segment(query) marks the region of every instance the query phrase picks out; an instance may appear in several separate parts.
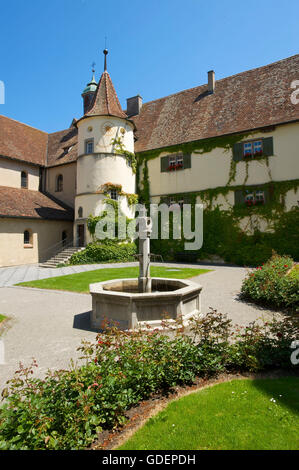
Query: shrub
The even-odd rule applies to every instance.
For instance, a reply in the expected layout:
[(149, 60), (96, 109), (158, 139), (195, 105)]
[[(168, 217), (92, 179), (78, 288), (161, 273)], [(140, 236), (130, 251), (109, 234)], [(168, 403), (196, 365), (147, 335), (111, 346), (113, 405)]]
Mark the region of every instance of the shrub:
[(73, 254), (69, 261), (71, 265), (80, 264), (97, 263), (117, 261), (121, 262), (134, 261), (134, 256), (137, 252), (136, 243), (120, 243), (112, 241), (107, 241), (105, 242), (94, 242), (87, 245), (85, 249), (79, 252)]
[(241, 290), (241, 296), (246, 299), (252, 300), (257, 303), (263, 304), (280, 308), (288, 308), (298, 310), (299, 306), (299, 276), (286, 275), (294, 263), (290, 257), (275, 255), (271, 257), (269, 261), (263, 265), (250, 272), (243, 282)]
[(293, 368), (290, 359), (290, 344), (299, 337), (298, 319), (275, 320), (271, 322), (259, 324), (253, 323), (246, 327), (237, 327), (225, 316), (212, 309), (204, 318), (194, 319), (191, 324), (191, 334), (186, 335), (181, 323), (173, 337), (160, 331), (145, 331), (123, 332), (112, 328), (98, 335), (96, 343), (83, 342), (80, 349), (86, 362), (84, 366), (53, 372), (49, 371), (44, 379), (31, 378), (35, 362), (28, 368), (21, 366), (3, 393), (6, 402), (0, 410), (0, 449), (82, 449), (92, 442), (102, 429), (110, 429), (124, 423), (126, 410), (156, 392), (166, 392), (178, 384), (192, 383), (196, 375), (203, 377), (227, 371), (251, 370), (255, 371), (273, 367)]

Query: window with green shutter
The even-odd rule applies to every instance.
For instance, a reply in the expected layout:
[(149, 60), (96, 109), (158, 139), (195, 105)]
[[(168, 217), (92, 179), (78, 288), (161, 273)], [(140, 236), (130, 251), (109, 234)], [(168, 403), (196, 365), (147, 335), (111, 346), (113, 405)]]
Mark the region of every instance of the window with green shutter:
[(167, 156), (163, 156), (165, 157), (161, 157), (160, 161), (161, 165), (161, 172), (166, 172), (168, 171), (169, 161), (169, 157)]
[(248, 206), (265, 205), (270, 203), (273, 197), (273, 195), (269, 189), (261, 186), (262, 187), (247, 187), (242, 190), (235, 190), (234, 194), (235, 198), (235, 205), (238, 206), (244, 206), (244, 205)]
[(248, 160), (253, 159), (264, 156), (274, 156), (273, 141), (273, 137), (268, 137), (266, 138), (254, 139), (252, 140), (241, 142), (234, 144), (233, 149), (233, 158), (235, 161)]
[(191, 168), (191, 154), (186, 154), (180, 153), (178, 154), (174, 154), (161, 157), (160, 162), (161, 168), (161, 172), (164, 172), (180, 170)]

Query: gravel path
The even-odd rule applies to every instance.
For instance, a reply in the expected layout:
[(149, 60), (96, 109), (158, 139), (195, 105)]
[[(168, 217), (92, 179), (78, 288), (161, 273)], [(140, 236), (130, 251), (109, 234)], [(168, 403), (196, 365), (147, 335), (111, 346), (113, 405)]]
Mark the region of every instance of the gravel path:
[[(39, 376), (43, 376), (47, 369), (58, 369), (68, 367), (71, 358), (77, 359), (81, 354), (75, 350), (80, 345), (81, 339), (93, 340), (97, 333), (91, 330), (89, 324), (89, 313), (91, 309), (91, 295), (17, 287), (1, 287), (0, 292), (0, 313), (10, 317), (2, 333), (1, 340), (4, 345), (5, 356), (3, 365), (0, 356), (0, 390), (16, 370), (20, 361), (28, 365), (33, 357), (37, 360), (39, 367), (35, 373)], [(246, 274), (246, 269), (238, 267), (211, 266), (205, 265), (200, 267), (214, 269), (210, 272), (192, 279), (203, 286), (202, 297), (202, 312), (207, 312), (211, 306), (223, 313), (227, 313), (234, 322), (240, 324), (246, 324), (262, 316), (268, 318), (273, 314), (269, 311), (260, 309), (255, 306), (240, 302), (237, 298), (243, 278)], [(171, 264), (172, 268), (192, 265), (179, 265)], [(104, 268), (108, 265), (97, 265), (93, 268)], [(62, 268), (61, 275), (68, 273), (64, 271), (71, 268)], [(32, 275), (27, 268), (27, 278)], [(117, 263), (117, 267), (126, 266)], [(55, 273), (56, 276), (59, 269), (54, 269)], [(11, 278), (16, 278), (16, 272)], [(92, 269), (89, 265), (88, 270)]]

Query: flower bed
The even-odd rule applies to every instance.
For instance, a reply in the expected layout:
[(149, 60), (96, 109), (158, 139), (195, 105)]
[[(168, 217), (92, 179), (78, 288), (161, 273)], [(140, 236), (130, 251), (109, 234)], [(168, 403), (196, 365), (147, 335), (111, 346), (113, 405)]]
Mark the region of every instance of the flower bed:
[(187, 336), (181, 324), (175, 337), (156, 331), (123, 332), (113, 329), (104, 334), (99, 334), (95, 344), (84, 342), (81, 348), (82, 356), (86, 361), (85, 365), (68, 370), (49, 371), (44, 380), (32, 378), (32, 373), (37, 363), (28, 368), (21, 366), (2, 394), (6, 401), (0, 410), (0, 449), (82, 449), (91, 444), (102, 430), (111, 428), (124, 424), (126, 411), (141, 401), (158, 392), (167, 393), (176, 385), (192, 383), (196, 377), (210, 377), (224, 372), (265, 370), (271, 368), (295, 368), (290, 361), (290, 344), (299, 337), (298, 319), (275, 320), (260, 325), (253, 323), (246, 327), (236, 328), (226, 316), (213, 310), (202, 319), (194, 319)]
[(279, 308), (288, 308), (292, 310), (299, 311), (299, 281), (298, 270), (296, 275), (287, 275), (294, 264), (292, 258), (284, 256), (273, 255), (266, 263), (250, 272), (243, 282), (241, 290), (241, 296), (246, 299), (252, 300), (257, 303), (268, 305)]

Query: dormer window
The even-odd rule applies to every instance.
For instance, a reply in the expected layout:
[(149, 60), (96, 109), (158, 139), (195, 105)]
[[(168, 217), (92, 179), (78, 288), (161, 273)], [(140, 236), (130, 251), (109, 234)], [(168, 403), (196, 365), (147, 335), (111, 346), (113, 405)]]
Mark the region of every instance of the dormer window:
[(21, 174), (21, 188), (27, 188), (28, 186), (28, 174), (24, 171), (22, 171)]
[(86, 154), (90, 154), (94, 153), (94, 141), (93, 139), (89, 139), (85, 141), (85, 152)]

